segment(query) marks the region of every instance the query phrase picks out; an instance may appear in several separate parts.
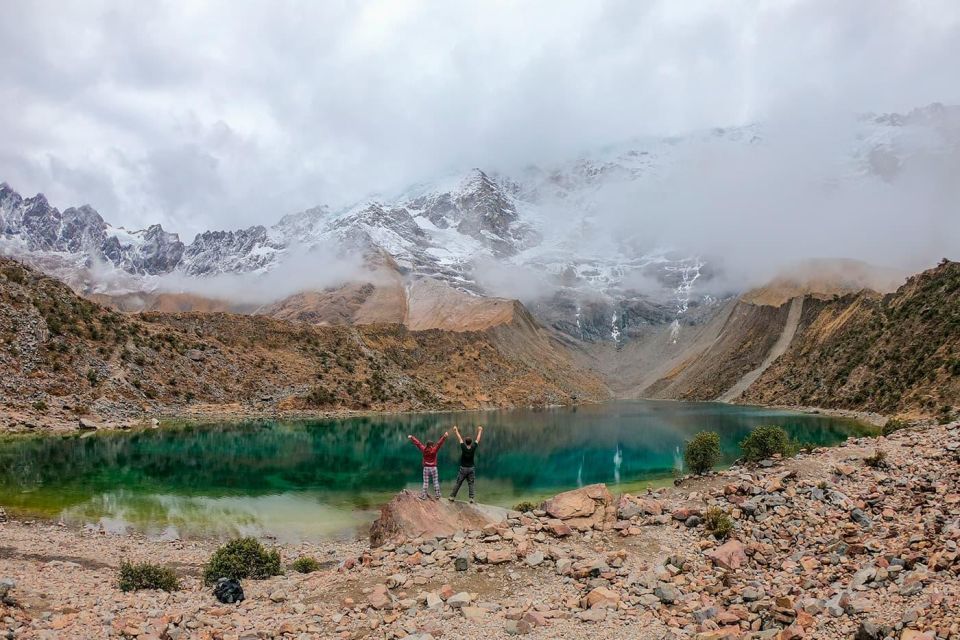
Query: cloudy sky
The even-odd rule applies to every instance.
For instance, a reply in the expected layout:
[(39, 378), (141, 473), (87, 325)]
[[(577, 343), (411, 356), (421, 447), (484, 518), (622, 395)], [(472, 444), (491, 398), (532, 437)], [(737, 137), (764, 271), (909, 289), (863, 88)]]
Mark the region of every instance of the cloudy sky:
[(232, 228), (276, 220), (282, 215), (322, 203), (343, 203), (463, 166), (501, 167), (566, 158), (582, 150), (638, 135), (679, 133), (704, 127), (761, 121), (807, 110), (896, 112), (932, 102), (960, 103), (960, 4), (953, 0), (913, 2), (887, 0), (570, 2), (323, 1), (130, 2), (1, 0), (0, 13), (0, 178), (27, 195), (41, 190), (59, 207), (89, 202), (110, 221), (136, 228), (157, 220), (188, 238), (203, 228)]

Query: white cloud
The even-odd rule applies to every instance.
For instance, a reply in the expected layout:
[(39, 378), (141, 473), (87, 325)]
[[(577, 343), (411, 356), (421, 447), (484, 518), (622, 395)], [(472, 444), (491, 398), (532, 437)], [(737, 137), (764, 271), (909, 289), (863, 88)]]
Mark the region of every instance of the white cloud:
[(196, 231), (272, 222), (284, 214), (319, 204), (347, 202), (373, 191), (387, 191), (453, 167), (502, 167), (569, 156), (579, 150), (645, 133), (671, 133), (720, 124), (736, 124), (815, 109), (893, 111), (937, 101), (960, 102), (955, 63), (960, 57), (960, 4), (947, 0), (918, 3), (894, 0), (771, 2), (554, 2), (550, 1), (461, 3), (382, 0), (378, 2), (134, 2), (15, 0), (5, 3), (0, 30), (0, 177), (22, 192), (42, 191), (62, 205), (90, 202), (111, 222), (136, 228), (159, 220), (189, 240)]

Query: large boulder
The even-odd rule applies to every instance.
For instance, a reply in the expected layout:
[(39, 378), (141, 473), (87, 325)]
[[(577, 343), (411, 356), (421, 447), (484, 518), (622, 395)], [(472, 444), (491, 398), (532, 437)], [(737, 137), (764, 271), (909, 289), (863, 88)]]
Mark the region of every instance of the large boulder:
[(730, 539), (718, 548), (708, 551), (705, 555), (716, 565), (724, 569), (735, 570), (748, 561), (744, 545), (736, 539)]
[(505, 521), (508, 510), (494, 506), (442, 500), (421, 500), (417, 494), (409, 491), (402, 491), (381, 508), (380, 517), (370, 526), (370, 546), (377, 547), (391, 541), (395, 542), (420, 537), (450, 536), (459, 531), (479, 530), (488, 525)]
[(553, 518), (564, 521), (572, 527), (577, 529), (586, 530), (591, 528), (599, 530), (609, 529), (615, 523), (617, 510), (616, 504), (612, 495), (605, 484), (600, 483), (587, 486), (559, 494), (544, 503), (543, 509)]

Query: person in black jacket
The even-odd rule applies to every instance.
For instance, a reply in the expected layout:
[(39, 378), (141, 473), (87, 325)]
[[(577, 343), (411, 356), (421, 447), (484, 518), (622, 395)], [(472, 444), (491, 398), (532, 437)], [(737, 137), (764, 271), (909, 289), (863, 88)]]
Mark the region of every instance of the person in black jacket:
[(468, 481), (468, 490), (470, 503), (475, 503), (475, 456), (476, 450), (483, 433), (483, 426), (479, 426), (475, 440), (469, 437), (463, 439), (456, 425), (453, 428), (454, 432), (460, 443), (461, 452), (459, 473), (452, 493), (449, 498), (451, 501), (455, 500), (458, 492), (464, 480)]

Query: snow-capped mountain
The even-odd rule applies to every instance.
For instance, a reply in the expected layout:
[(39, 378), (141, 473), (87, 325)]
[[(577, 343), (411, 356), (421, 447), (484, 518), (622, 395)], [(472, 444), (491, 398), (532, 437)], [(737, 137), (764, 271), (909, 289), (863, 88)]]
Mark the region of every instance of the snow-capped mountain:
[[(0, 251), (46, 257), (75, 269), (103, 263), (135, 278), (147, 289), (156, 286), (156, 276), (173, 273), (199, 278), (222, 274), (257, 274), (271, 270), (295, 252), (334, 246), (345, 252), (386, 252), (408, 277), (433, 277), (475, 294), (513, 295), (526, 300), (541, 320), (580, 339), (621, 341), (649, 326), (671, 325), (672, 332), (696, 318), (697, 309), (716, 301), (698, 292), (697, 285), (709, 280), (717, 267), (678, 248), (651, 245), (640, 233), (625, 235), (606, 227), (612, 205), (609, 193), (624, 185), (657, 183), (704, 148), (740, 151), (766, 141), (760, 125), (707, 131), (684, 137), (635, 140), (550, 167), (530, 167), (512, 175), (476, 169), (416, 185), (401, 193), (337, 210), (321, 206), (283, 217), (274, 226), (200, 233), (189, 245), (157, 224), (139, 232), (111, 226), (89, 205), (59, 211), (41, 194), (25, 199), (4, 183), (0, 185)], [(960, 107), (933, 105), (903, 115), (861, 116), (850, 128), (849, 151), (837, 170), (838, 178), (893, 180), (915, 153), (960, 155)], [(655, 283), (658, 293), (636, 282)], [(519, 279), (528, 285), (513, 289)]]

